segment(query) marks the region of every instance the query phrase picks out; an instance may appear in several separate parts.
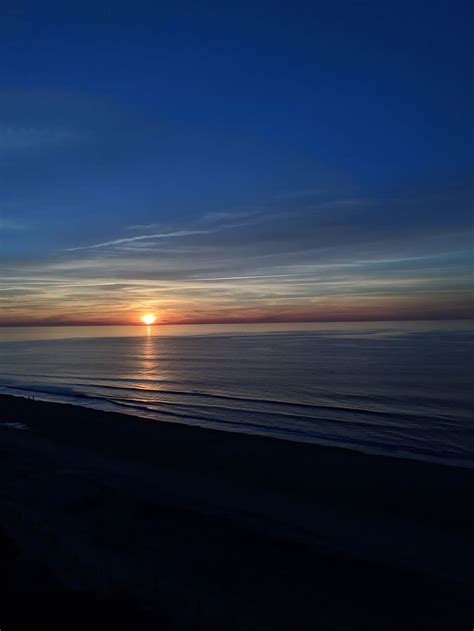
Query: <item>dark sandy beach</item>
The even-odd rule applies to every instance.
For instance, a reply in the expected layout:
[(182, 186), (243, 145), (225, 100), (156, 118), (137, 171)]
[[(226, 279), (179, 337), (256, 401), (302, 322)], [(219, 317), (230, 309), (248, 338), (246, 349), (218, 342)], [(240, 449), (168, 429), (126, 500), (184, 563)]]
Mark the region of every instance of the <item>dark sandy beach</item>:
[(161, 423), (67, 405), (0, 396), (0, 545), (3, 567), (0, 595), (0, 630), (26, 629), (200, 629), (204, 630), (423, 629), (471, 629), (473, 623), (472, 518), (474, 471), (464, 469), (253, 436)]

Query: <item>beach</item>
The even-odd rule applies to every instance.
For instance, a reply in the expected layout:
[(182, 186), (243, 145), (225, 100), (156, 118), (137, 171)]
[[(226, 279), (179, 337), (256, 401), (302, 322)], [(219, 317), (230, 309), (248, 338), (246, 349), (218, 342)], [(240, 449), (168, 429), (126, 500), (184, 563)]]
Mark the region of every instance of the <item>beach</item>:
[(472, 504), (474, 474), (472, 470), (396, 458), (369, 455), (348, 450), (158, 422), (74, 406), (9, 396), (0, 396), (1, 543), (7, 570), (2, 579), (2, 630), (25, 629), (25, 616), (34, 616), (36, 629), (85, 628), (102, 619), (115, 628), (154, 629), (460, 629), (468, 627), (472, 594)]

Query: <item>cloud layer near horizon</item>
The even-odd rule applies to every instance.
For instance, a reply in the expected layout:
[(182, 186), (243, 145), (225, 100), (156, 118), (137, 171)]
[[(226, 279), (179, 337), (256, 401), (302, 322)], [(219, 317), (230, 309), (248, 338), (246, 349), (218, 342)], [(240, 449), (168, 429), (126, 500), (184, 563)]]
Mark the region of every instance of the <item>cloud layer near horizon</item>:
[(193, 127), (181, 128), (144, 119), (131, 110), (64, 95), (36, 94), (33, 114), (30, 95), (4, 94), (0, 102), (0, 162), (6, 177), (0, 200), (0, 228), (1, 250), (0, 325), (39, 324), (134, 323), (146, 309), (158, 312), (161, 322), (284, 321), (386, 319), (463, 318), (472, 316), (470, 293), (472, 278), (472, 238), (471, 191), (463, 182), (447, 180), (380, 190), (367, 184), (355, 184), (345, 175), (324, 169), (314, 157), (254, 138)]

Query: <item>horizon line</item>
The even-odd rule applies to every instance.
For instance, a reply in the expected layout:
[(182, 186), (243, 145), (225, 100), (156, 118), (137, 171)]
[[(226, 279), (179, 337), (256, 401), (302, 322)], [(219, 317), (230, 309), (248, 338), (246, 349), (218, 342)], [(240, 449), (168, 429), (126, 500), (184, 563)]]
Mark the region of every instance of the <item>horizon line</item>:
[[(151, 326), (155, 327), (166, 326), (197, 326), (247, 324), (301, 324), (324, 323), (391, 322), (454, 321), (474, 321), (474, 315), (469, 317), (454, 316), (452, 317), (404, 317), (392, 318), (388, 317), (374, 318), (349, 318), (327, 319), (290, 319), (269, 319), (263, 320), (259, 319), (243, 320), (221, 320), (178, 322), (156, 322)], [(89, 322), (63, 322), (53, 323), (49, 322), (25, 323), (0, 323), (0, 328), (7, 328), (62, 327), (95, 327), (99, 326), (108, 327), (117, 327), (130, 326), (142, 328), (148, 326), (138, 321), (134, 323), (127, 322), (119, 323)]]

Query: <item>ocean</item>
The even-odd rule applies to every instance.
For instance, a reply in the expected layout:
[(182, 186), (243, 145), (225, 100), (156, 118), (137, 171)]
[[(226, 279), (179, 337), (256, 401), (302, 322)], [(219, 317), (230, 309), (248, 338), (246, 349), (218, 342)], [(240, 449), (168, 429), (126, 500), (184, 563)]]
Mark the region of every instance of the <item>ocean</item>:
[[(473, 403), (474, 322), (391, 322), (371, 323), (173, 326), (22, 328), (0, 328), (0, 392), (130, 414), (158, 422), (172, 422), (322, 444), (382, 454), (474, 467)], [(30, 419), (10, 419), (28, 426)]]

